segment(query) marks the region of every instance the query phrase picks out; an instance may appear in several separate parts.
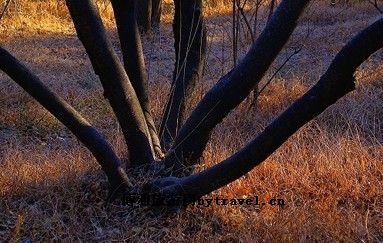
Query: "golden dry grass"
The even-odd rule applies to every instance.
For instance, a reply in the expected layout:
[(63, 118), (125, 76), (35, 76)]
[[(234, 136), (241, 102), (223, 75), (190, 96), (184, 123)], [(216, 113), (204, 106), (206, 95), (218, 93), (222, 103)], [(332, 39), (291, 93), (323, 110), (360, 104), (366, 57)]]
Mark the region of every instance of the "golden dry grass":
[[(383, 67), (383, 54), (380, 50), (357, 71), (357, 90), (340, 101), (298, 132), (261, 165), (239, 180), (213, 193), (226, 198), (258, 195), (263, 199), (277, 197), (287, 200), (284, 208), (266, 206), (260, 209), (245, 206), (237, 207), (228, 206), (192, 207), (172, 217), (153, 216), (147, 209), (134, 209), (116, 204), (105, 205), (106, 189), (105, 177), (92, 157), (66, 129), (1, 72), (0, 79), (0, 239), (9, 241), (55, 239), (163, 241), (269, 242), (292, 241), (383, 241)], [(217, 127), (205, 152), (201, 169), (211, 166), (235, 152), (253, 138), (277, 115), (302, 94), (316, 81), (345, 42), (357, 32), (375, 20), (378, 16), (373, 8), (365, 4), (330, 7), (327, 3), (314, 3), (308, 10), (290, 41), (267, 75), (269, 77), (295, 47), (301, 45), (309, 28), (310, 34), (302, 51), (292, 59), (260, 97), (257, 110), (249, 109), (250, 99), (246, 100)], [(107, 102), (102, 98), (102, 90), (64, 8), (55, 11), (52, 4), (38, 9), (38, 2), (31, 2), (19, 13), (6, 16), (0, 23), (1, 45), (10, 50), (54, 90), (78, 109), (110, 139), (121, 157), (125, 154), (124, 142)], [(171, 27), (168, 23), (162, 26), (159, 34), (144, 36), (144, 44), (150, 83), (150, 94), (154, 113), (158, 123), (169, 88), (173, 63)], [(231, 66), (230, 16), (223, 14), (225, 8), (220, 5), (219, 11), (208, 16), (209, 41), (208, 62), (203, 80), (195, 93), (195, 103)], [(119, 47), (110, 12), (105, 10), (104, 15), (114, 44)], [(244, 53), (249, 43), (249, 36), (242, 35), (240, 53)]]

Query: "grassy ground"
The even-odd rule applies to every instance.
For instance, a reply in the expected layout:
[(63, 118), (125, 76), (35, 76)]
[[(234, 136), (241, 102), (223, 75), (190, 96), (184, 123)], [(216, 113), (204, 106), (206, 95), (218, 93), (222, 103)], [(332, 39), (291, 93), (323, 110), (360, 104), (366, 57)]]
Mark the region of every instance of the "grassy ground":
[[(147, 209), (134, 209), (116, 204), (105, 205), (106, 185), (105, 178), (96, 162), (65, 128), (2, 73), (0, 77), (0, 240), (20, 240), (55, 239), (173, 241), (276, 241), (383, 241), (383, 54), (381, 50), (368, 60), (357, 72), (357, 89), (299, 131), (266, 161), (246, 176), (211, 195), (230, 198), (258, 195), (261, 199), (282, 198), (286, 200), (286, 207), (214, 206), (205, 208), (195, 206), (170, 217), (153, 216)], [(253, 138), (276, 116), (317, 81), (332, 59), (349, 38), (378, 18), (377, 12), (367, 4), (343, 5), (333, 6), (321, 1), (310, 6), (290, 41), (270, 70), (263, 83), (295, 49), (303, 45), (302, 51), (295, 55), (260, 96), (257, 110), (250, 108), (251, 98), (245, 101), (216, 128), (205, 153), (201, 169), (211, 166), (235, 152)], [(64, 8), (53, 4), (43, 5), (34, 2), (20, 7), (19, 12), (6, 16), (0, 23), (0, 43), (21, 60), (55, 91), (72, 104), (107, 136), (122, 158), (126, 152), (121, 133), (108, 105), (102, 96), (102, 90)], [(150, 84), (150, 94), (154, 113), (158, 123), (169, 88), (174, 59), (169, 6), (160, 32), (143, 37)], [(209, 31), (208, 60), (204, 78), (195, 93), (195, 103), (224, 74), (232, 67), (231, 34), (229, 7), (218, 4), (219, 11), (207, 10)], [(117, 49), (118, 45), (110, 11), (106, 9), (102, 14), (110, 29), (110, 35)], [(245, 53), (250, 42), (249, 35), (241, 34), (240, 54)]]

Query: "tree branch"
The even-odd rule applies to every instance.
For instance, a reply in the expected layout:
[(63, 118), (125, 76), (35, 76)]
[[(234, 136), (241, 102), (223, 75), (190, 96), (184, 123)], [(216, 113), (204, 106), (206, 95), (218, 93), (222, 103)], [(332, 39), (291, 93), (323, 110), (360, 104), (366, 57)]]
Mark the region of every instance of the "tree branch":
[(175, 41), (176, 59), (170, 96), (166, 106), (160, 128), (160, 138), (163, 147), (168, 150), (173, 142), (185, 118), (187, 109), (190, 104), (193, 91), (196, 83), (202, 75), (203, 64), (205, 60), (206, 44), (206, 32), (202, 10), (202, 0), (175, 0), (175, 14), (173, 28)]
[(381, 14), (383, 14), (383, 10), (379, 7), (377, 0), (369, 0), (368, 2), (375, 7), (376, 10)]
[(0, 14), (0, 21), (4, 16), (5, 14), (8, 9), (9, 5), (10, 7), (11, 0), (7, 0), (5, 3), (4, 9), (3, 10)]
[(241, 63), (221, 79), (204, 97), (194, 110), (180, 131), (171, 150), (165, 158), (165, 165), (167, 169), (177, 170), (185, 165), (187, 166), (196, 164), (205, 148), (213, 128), (223, 120), (228, 114), (233, 109), (241, 103), (250, 93), (256, 84), (260, 81), (271, 64), (288, 40), (296, 26), (299, 17), (305, 8), (309, 0), (284, 0), (280, 5), (264, 30)]
[(111, 185), (111, 192), (115, 192), (124, 189), (130, 185), (130, 183), (124, 169), (122, 167), (119, 159), (114, 152), (111, 146), (95, 128), (78, 113), (75, 109), (54, 93), (47, 88), (44, 84), (13, 56), (4, 49), (0, 47), (0, 69), (8, 75), (19, 85), (69, 129), (91, 152), (101, 166), (106, 174)]
[(145, 64), (141, 39), (136, 20), (135, 13), (135, 8), (136, 0), (113, 0), (111, 1), (114, 12), (122, 50), (125, 69), (136, 93), (139, 100), (145, 116), (154, 150), (159, 158), (163, 158), (163, 153), (160, 144), (159, 139), (151, 111), (147, 88), (148, 86), (147, 77), (145, 69)]
[(109, 101), (120, 124), (128, 147), (130, 160), (134, 164), (143, 164), (153, 162), (153, 152), (149, 133), (144, 114), (134, 89), (107, 36), (96, 6), (93, 0), (66, 0), (67, 5), (75, 26), (78, 36), (85, 48), (91, 61), (96, 74), (99, 76), (104, 89), (104, 95)]
[(355, 89), (354, 77), (353, 76), (356, 69), (371, 55), (383, 47), (383, 17), (361, 32), (350, 41), (337, 55), (326, 72), (316, 84), (277, 118), (256, 138), (244, 148), (224, 161), (206, 170), (191, 176), (182, 178), (177, 178), (171, 177), (159, 179), (149, 187), (153, 191), (168, 194), (168, 193), (182, 195), (193, 195), (197, 198), (207, 194), (243, 176), (261, 163), (285, 142), (292, 135), (307, 123), (320, 114), (339, 99)]

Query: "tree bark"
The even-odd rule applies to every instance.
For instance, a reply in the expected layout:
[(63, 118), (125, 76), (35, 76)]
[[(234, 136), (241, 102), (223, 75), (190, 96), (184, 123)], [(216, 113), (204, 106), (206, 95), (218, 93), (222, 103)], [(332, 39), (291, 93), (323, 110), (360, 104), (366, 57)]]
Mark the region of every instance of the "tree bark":
[(0, 69), (8, 75), (37, 101), (61, 122), (88, 148), (101, 166), (106, 175), (111, 186), (111, 193), (116, 193), (128, 187), (130, 183), (126, 174), (122, 167), (119, 159), (114, 152), (111, 146), (95, 128), (78, 113), (75, 109), (54, 93), (47, 88), (43, 83), (15, 58), (4, 49), (0, 47)]
[(202, 10), (202, 0), (175, 0), (175, 14), (173, 27), (175, 42), (176, 61), (174, 70), (170, 96), (165, 109), (160, 129), (160, 137), (162, 145), (165, 149), (169, 149), (175, 138), (183, 122), (187, 108), (191, 101), (191, 97), (196, 83), (202, 75), (203, 67), (205, 61), (206, 49), (206, 30)]
[(111, 0), (114, 12), (119, 36), (122, 52), (123, 53), (124, 67), (140, 102), (148, 126), (150, 138), (156, 154), (159, 158), (163, 158), (163, 154), (158, 137), (156, 128), (151, 111), (148, 93), (148, 86), (142, 43), (135, 16), (135, 4), (136, 0)]
[(129, 152), (129, 157), (131, 164), (138, 165), (152, 162), (154, 159), (149, 131), (144, 115), (135, 91), (107, 36), (96, 6), (93, 0), (84, 0), (80, 1), (74, 0), (67, 0), (66, 2), (78, 35), (86, 50), (96, 73), (100, 79), (104, 89), (104, 95), (109, 101), (113, 110), (116, 115), (123, 132)]
[(169, 177), (160, 179), (147, 188), (153, 192), (177, 195), (193, 195), (193, 198), (198, 198), (224, 186), (246, 174), (261, 163), (276, 150), (292, 135), (307, 123), (320, 114), (339, 99), (355, 89), (354, 74), (355, 70), (371, 55), (383, 47), (383, 17), (361, 32), (356, 36), (340, 51), (331, 64), (326, 72), (316, 84), (277, 118), (256, 138), (244, 148), (224, 161), (206, 170), (188, 177), (180, 178)]
[(299, 17), (305, 8), (309, 0), (284, 0), (280, 5), (271, 20), (243, 60), (231, 71), (219, 80), (217, 84), (207, 93), (194, 110), (181, 129), (176, 137), (175, 142), (165, 159), (165, 166), (167, 170), (172, 172), (181, 170), (184, 166), (188, 166), (196, 164), (201, 156), (205, 148), (213, 128), (218, 124), (237, 106), (250, 94), (254, 87), (262, 78), (269, 67), (290, 37), (297, 24)]

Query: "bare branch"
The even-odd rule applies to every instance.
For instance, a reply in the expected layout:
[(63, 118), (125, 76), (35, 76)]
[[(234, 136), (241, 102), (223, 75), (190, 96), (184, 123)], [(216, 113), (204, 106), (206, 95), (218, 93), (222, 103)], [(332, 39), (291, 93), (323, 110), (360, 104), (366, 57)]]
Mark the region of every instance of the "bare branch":
[(181, 129), (173, 147), (165, 159), (166, 168), (179, 167), (186, 165), (192, 165), (196, 163), (201, 156), (205, 148), (213, 128), (223, 120), (228, 114), (233, 109), (241, 103), (250, 93), (253, 89), (255, 85), (259, 82), (287, 41), (295, 28), (299, 17), (305, 8), (309, 0), (284, 0), (280, 5), (269, 23), (241, 63), (226, 75), (208, 92), (197, 106), (185, 124)]
[(77, 32), (79, 38), (83, 44), (89, 56), (96, 74), (99, 76), (104, 89), (104, 96), (108, 99), (119, 122), (123, 131), (129, 152), (130, 160), (132, 164), (143, 164), (153, 162), (153, 152), (148, 128), (146, 122), (145, 117), (134, 89), (107, 36), (96, 6), (93, 0), (67, 0), (66, 2)]
[(374, 6), (378, 11), (380, 14), (383, 14), (383, 10), (379, 7), (377, 0), (369, 0), (368, 2)]
[(152, 144), (158, 157), (160, 158), (164, 157), (160, 144), (155, 125), (150, 108), (150, 102), (149, 102), (147, 77), (145, 69), (145, 64), (141, 39), (136, 20), (135, 13), (135, 4), (136, 0), (111, 0), (114, 12), (117, 26), (123, 55), (124, 65), (126, 71), (135, 91), (142, 107), (148, 127)]
[(290, 60), (302, 50), (302, 47), (299, 48), (294, 50), (294, 52), (289, 55), (285, 60), (274, 72), (265, 84), (260, 88), (258, 87), (259, 83), (256, 88), (253, 92), (254, 93), (253, 100), (249, 107), (249, 109), (253, 108), (253, 107), (257, 108), (257, 100), (262, 93), (270, 84), (274, 79), (279, 72), (285, 67)]
[(111, 146), (95, 128), (79, 114), (76, 110), (57, 95), (51, 91), (40, 81), (38, 77), (34, 75), (14, 57), (4, 49), (0, 47), (0, 69), (8, 75), (19, 85), (60, 121), (89, 149), (103, 169), (107, 176), (113, 192), (117, 190), (124, 189), (130, 185), (127, 175), (122, 167), (119, 159), (114, 152)]
[(11, 2), (11, 0), (7, 0), (5, 4), (4, 8), (0, 15), (0, 21), (4, 16), (5, 14), (8, 9), (9, 6)]
[[(361, 32), (350, 41), (337, 55), (326, 72), (316, 84), (277, 118), (256, 138), (244, 148), (224, 161), (206, 170), (191, 176), (182, 178), (169, 177), (160, 179), (148, 187), (155, 191), (166, 194), (193, 195), (197, 198), (207, 194), (243, 176), (261, 163), (276, 150), (292, 135), (307, 123), (320, 114), (339, 99), (355, 89), (354, 74), (355, 70), (371, 55), (383, 47), (383, 17)], [(167, 184), (163, 184), (166, 180)]]
[[(255, 43), (255, 37), (256, 33), (253, 33), (253, 29), (251, 28), (249, 19), (248, 19), (244, 10), (244, 9), (246, 5), (247, 1), (244, 1), (243, 5), (241, 7), (239, 1), (237, 1), (237, 3), (238, 11), (239, 11), (241, 15), (243, 20), (244, 20), (246, 27), (249, 33), (253, 44)], [(260, 7), (259, 6), (257, 3), (256, 8)], [(257, 9), (256, 11), (258, 11)]]
[(233, 1), (232, 4), (232, 45), (233, 59), (233, 63), (235, 67), (237, 64), (237, 52), (238, 46), (237, 42), (238, 40), (237, 35), (237, 31), (238, 29), (236, 25), (238, 17), (237, 10), (236, 0), (231, 0)]
[(264, 85), (258, 92), (258, 94), (259, 96), (272, 81), (275, 77), (283, 68), (290, 60), (302, 50), (302, 47), (299, 48), (294, 50), (294, 52), (289, 55), (285, 60), (278, 68), (269, 79)]

